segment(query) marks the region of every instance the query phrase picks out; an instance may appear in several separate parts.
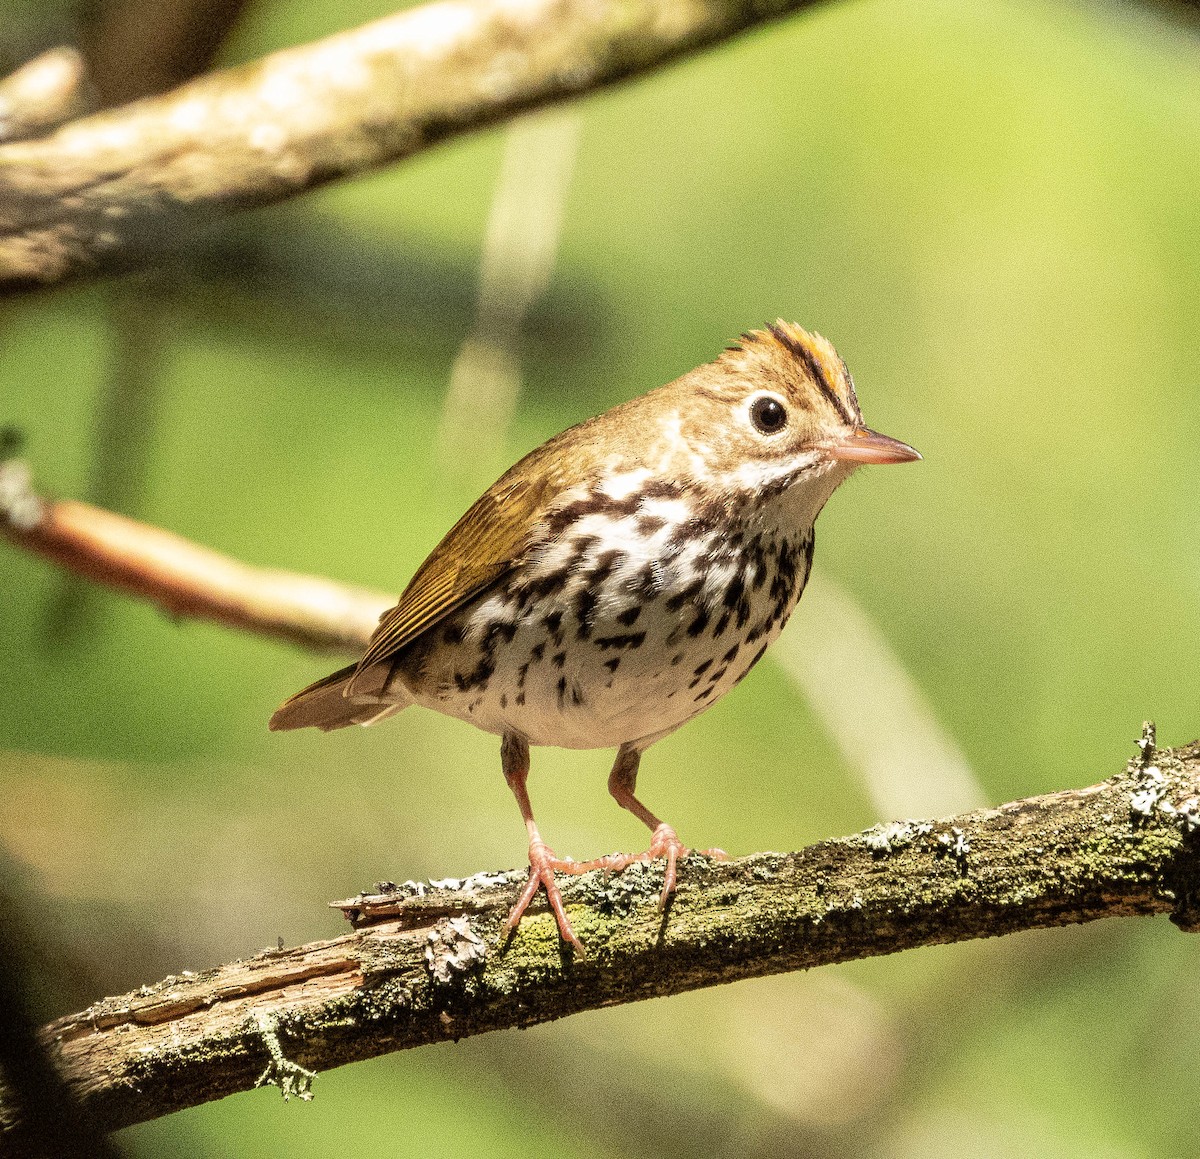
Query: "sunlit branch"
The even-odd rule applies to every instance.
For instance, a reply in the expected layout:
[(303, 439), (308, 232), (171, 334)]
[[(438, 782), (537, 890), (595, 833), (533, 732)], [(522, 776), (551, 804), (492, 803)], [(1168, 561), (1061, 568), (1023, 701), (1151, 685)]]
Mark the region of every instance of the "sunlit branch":
[[(159, 982), (59, 1020), (43, 1030), (44, 1039), (78, 1099), (107, 1128), (131, 1124), (269, 1082), (307, 1098), (315, 1072), (379, 1054), (507, 1027), (528, 1026), (587, 1010), (734, 981), (925, 946), (1112, 917), (1167, 914), (1184, 930), (1200, 929), (1200, 740), (1177, 750), (1156, 750), (1148, 730), (1144, 750), (1121, 774), (1085, 789), (1058, 792), (934, 822), (901, 822), (786, 854), (763, 854), (724, 863), (691, 857), (682, 868), (679, 891), (665, 917), (657, 908), (662, 865), (640, 866), (609, 878), (597, 872), (563, 881), (563, 895), (590, 957), (579, 962), (562, 953), (554, 921), (544, 909), (529, 914), (508, 946), (498, 943), (501, 926), (525, 870), (401, 888), (337, 903), (357, 925), (354, 933)], [(20, 1110), (0, 1105), (0, 1121), (15, 1121)]]
[(249, 65), (203, 76), (173, 91), (74, 122), (48, 138), (0, 147), (0, 292), (11, 292), (136, 265), (161, 253), (163, 240), (214, 216), (282, 200), (323, 182), (409, 156), (445, 138), (636, 75), (770, 19), (810, 6), (814, 0), (442, 0), (309, 45), (282, 51)]
[(61, 47), (44, 53), (0, 81), (0, 142), (13, 142), (42, 135), (89, 110), (90, 99), (82, 54), (73, 48)]
[(361, 653), (382, 612), (396, 601), (394, 597), (316, 577), (252, 566), (197, 545), (177, 535), (82, 502), (47, 500), (33, 491), (27, 467), (21, 460), (0, 461), (0, 530), (15, 546), (47, 559), (79, 576), (155, 603), (170, 615), (203, 619), (318, 649)]

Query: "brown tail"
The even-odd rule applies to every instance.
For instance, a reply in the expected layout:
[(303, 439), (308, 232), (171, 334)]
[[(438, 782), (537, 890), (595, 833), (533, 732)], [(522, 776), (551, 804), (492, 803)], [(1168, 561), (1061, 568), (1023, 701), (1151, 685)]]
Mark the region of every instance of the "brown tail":
[[(385, 696), (366, 692), (347, 697), (345, 691), (356, 671), (356, 665), (351, 665), (327, 676), (290, 697), (271, 717), (268, 727), (273, 731), (284, 731), (314, 726), (325, 732), (355, 724), (367, 725), (401, 710), (411, 703), (400, 686), (394, 683)], [(392, 665), (388, 661), (380, 666), (389, 671)]]

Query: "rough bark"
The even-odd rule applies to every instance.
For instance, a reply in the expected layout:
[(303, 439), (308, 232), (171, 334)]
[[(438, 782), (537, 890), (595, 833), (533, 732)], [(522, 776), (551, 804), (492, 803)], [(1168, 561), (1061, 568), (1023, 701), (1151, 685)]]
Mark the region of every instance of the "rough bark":
[(442, 0), (245, 66), (207, 75), (167, 93), (73, 122), (48, 138), (0, 147), (0, 293), (24, 290), (80, 276), (120, 270), (161, 255), (168, 239), (213, 216), (279, 201), (332, 179), (406, 157), (450, 136), (638, 74), (780, 15), (806, 7), (814, 0)]
[[(637, 865), (620, 875), (588, 874), (562, 883), (571, 920), (588, 948), (588, 959), (574, 962), (562, 950), (551, 914), (535, 907), (508, 946), (499, 944), (500, 927), (525, 872), (515, 871), (418, 886), (412, 883), (339, 903), (357, 927), (344, 937), (264, 954), (195, 975), (172, 977), (59, 1020), (43, 1030), (44, 1040), (81, 1103), (107, 1128), (127, 1125), (267, 1083), (306, 1098), (315, 1072), (378, 1054), (507, 1027), (529, 1026), (586, 1010), (758, 976), (931, 945), (1105, 918), (1168, 913), (1183, 930), (1200, 929), (1200, 740), (1177, 750), (1155, 750), (1150, 730), (1138, 757), (1119, 775), (1085, 789), (1058, 792), (934, 822), (899, 822), (787, 854), (765, 853), (724, 863), (691, 857), (681, 870), (679, 891), (666, 915), (655, 906), (663, 876), (661, 864)], [(14, 1145), (0, 1133), (0, 1155), (18, 1153)], [(13, 1126), (18, 1109), (0, 1107), (0, 1118)]]

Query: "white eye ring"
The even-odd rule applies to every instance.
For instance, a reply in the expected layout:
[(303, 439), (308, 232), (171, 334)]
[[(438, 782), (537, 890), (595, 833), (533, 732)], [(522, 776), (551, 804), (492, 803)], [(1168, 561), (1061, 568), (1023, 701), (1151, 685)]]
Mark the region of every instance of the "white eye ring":
[(748, 402), (747, 413), (751, 423), (759, 434), (770, 436), (777, 434), (786, 428), (788, 421), (788, 409), (782, 398), (775, 394), (763, 392), (753, 396)]

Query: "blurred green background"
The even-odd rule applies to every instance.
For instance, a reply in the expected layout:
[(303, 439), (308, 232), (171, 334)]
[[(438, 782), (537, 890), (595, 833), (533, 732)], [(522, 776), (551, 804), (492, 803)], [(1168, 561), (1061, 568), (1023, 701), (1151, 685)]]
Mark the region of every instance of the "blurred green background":
[[(396, 591), (489, 478), (483, 476), (572, 422), (686, 371), (747, 328), (781, 315), (830, 336), (854, 372), (867, 421), (924, 452), (919, 467), (860, 473), (822, 516), (817, 580), (845, 594), (914, 690), (981, 796), (993, 802), (1096, 780), (1117, 771), (1146, 716), (1169, 744), (1200, 735), (1200, 457), (1200, 35), (1139, 5), (855, 1), (825, 6), (531, 123), (466, 137), (393, 168), (245, 217), (174, 254), (168, 274), (6, 303), (0, 312), (0, 421), (21, 427), (40, 484), (54, 494), (92, 498), (242, 558)], [(1190, 1156), (1198, 1153), (1199, 945), (1162, 920), (1131, 920), (925, 951), (576, 1017), (562, 1023), (392, 1056), (320, 1076), (311, 1106), (259, 1090), (122, 1133), (131, 1156), (520, 1155)], [(0, 826), (9, 880), (43, 925), (47, 1016), (173, 972), (340, 932), (324, 902), (386, 879), (441, 876), (522, 863), (523, 833), (490, 736), (417, 710), (375, 730), (269, 736), (264, 721), (281, 698), (332, 667), (332, 660), (198, 623), (173, 623), (144, 605), (81, 586), (0, 544)], [(865, 661), (840, 724), (814, 710), (791, 665), (772, 661), (708, 714), (656, 747), (643, 765), (643, 798), (688, 840), (738, 853), (795, 847), (883, 820), (878, 797), (837, 730), (872, 729), (874, 664)], [(454, 361), (474, 324), (479, 262), (508, 138), (538, 125), (568, 185), (549, 288), (534, 304), (517, 350), (523, 372), (513, 420), (504, 433), (447, 394)], [(605, 794), (609, 754), (535, 751), (531, 792), (548, 841), (575, 857), (644, 845), (644, 833)], [(388, 13), (386, 3), (256, 0), (233, 28), (219, 59), (238, 62)], [(8, 65), (78, 29), (69, 6), (0, 4), (0, 48)], [(805, 599), (784, 640), (793, 658), (829, 634), (825, 601)]]

